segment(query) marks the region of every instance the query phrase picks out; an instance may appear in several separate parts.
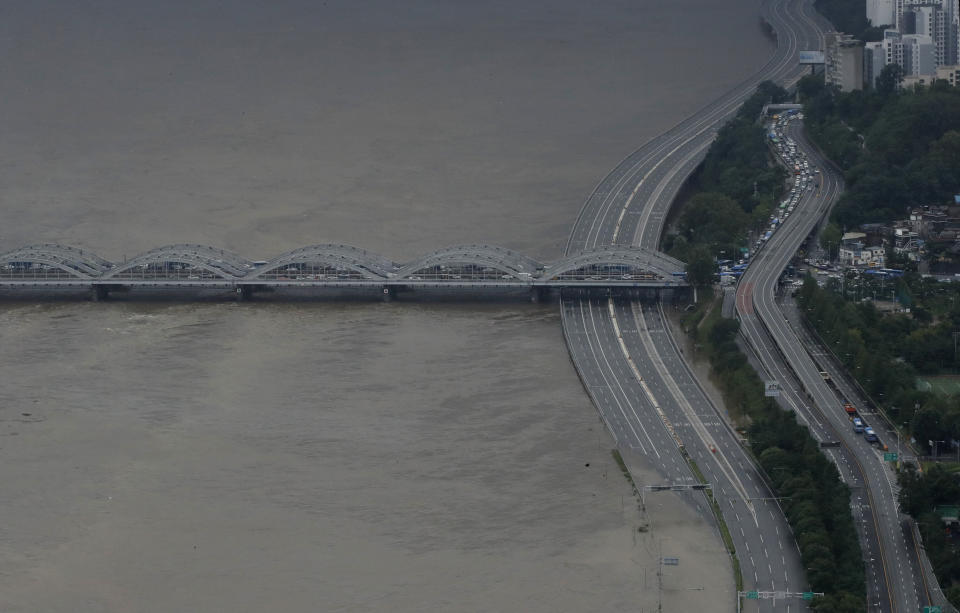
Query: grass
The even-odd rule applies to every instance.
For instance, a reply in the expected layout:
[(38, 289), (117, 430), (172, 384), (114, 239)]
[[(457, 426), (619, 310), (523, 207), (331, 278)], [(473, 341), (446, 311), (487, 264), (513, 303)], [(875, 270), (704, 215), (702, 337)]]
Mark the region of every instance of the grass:
[[(743, 578), (741, 569), (734, 544), (728, 527), (723, 517), (719, 504), (716, 500), (711, 490), (705, 490), (706, 496), (718, 524), (722, 539), (732, 560), (737, 592), (743, 591)], [(699, 482), (706, 485), (707, 480), (694, 460), (685, 452), (681, 453)]]
[[(743, 591), (743, 581), (742, 572), (730, 531), (723, 517), (719, 504), (714, 497), (711, 490), (705, 490), (705, 494), (718, 524), (722, 539), (728, 552), (731, 557), (737, 592)], [(619, 450), (615, 448), (610, 451), (612, 456), (625, 478), (631, 486), (635, 495), (640, 496), (639, 490)], [(696, 463), (685, 451), (680, 451), (700, 484), (706, 484), (707, 480)], [(640, 527), (641, 532), (646, 531), (644, 527)]]
[[(643, 510), (643, 506), (642, 497), (638, 488), (621, 454), (618, 449), (615, 448), (611, 450), (611, 454), (615, 462), (616, 462), (625, 478), (632, 488), (634, 496), (639, 499), (640, 505), (640, 509)], [(649, 523), (646, 523), (638, 526), (638, 532), (644, 533), (649, 530)]]
[(943, 376), (932, 376), (917, 379), (916, 386), (918, 390), (930, 392), (940, 396), (951, 397), (960, 396), (960, 376), (956, 375), (945, 375)]
[(635, 495), (639, 495), (639, 491), (629, 470), (626, 465), (621, 454), (618, 449), (614, 448), (611, 452), (613, 458), (619, 467), (624, 476), (631, 486)]
[(703, 289), (699, 291), (698, 301), (693, 309), (682, 316), (681, 320), (682, 328), (686, 331), (695, 329), (699, 326), (701, 321), (710, 310), (714, 301), (712, 289)]

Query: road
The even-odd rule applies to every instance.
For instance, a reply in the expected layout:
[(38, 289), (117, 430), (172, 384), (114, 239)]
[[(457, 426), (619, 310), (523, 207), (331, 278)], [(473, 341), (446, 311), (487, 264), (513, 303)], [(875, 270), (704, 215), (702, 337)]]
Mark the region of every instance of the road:
[[(807, 588), (798, 550), (781, 510), (732, 430), (699, 387), (665, 325), (662, 308), (628, 300), (584, 297), (562, 301), (564, 329), (571, 355), (587, 389), (617, 443), (642, 452), (662, 474), (665, 481), (685, 483), (695, 479), (678, 448), (681, 443), (713, 487), (731, 533), (743, 571), (745, 589), (800, 592)], [(719, 128), (764, 79), (790, 85), (803, 74), (796, 62), (797, 50), (821, 48), (822, 19), (815, 16), (806, 0), (772, 0), (765, 8), (765, 17), (778, 33), (778, 50), (760, 71), (699, 112), (630, 155), (598, 185), (581, 210), (567, 246), (569, 252), (605, 245), (640, 245), (657, 248), (667, 214), (681, 185), (701, 160)], [(745, 601), (746, 611), (805, 611), (801, 600)], [(705, 517), (711, 517), (705, 503), (698, 504)]]
[(853, 508), (863, 546), (866, 565), (868, 610), (916, 612), (929, 602), (912, 535), (900, 514), (896, 501), (893, 474), (883, 462), (882, 453), (853, 430), (841, 400), (820, 374), (820, 369), (806, 349), (814, 344), (799, 337), (796, 330), (784, 316), (775, 298), (780, 275), (799, 247), (843, 190), (842, 178), (816, 151), (805, 138), (799, 122), (791, 122), (788, 132), (813, 165), (821, 170), (821, 180), (815, 191), (806, 192), (797, 210), (773, 236), (740, 280), (737, 293), (737, 309), (743, 334), (772, 378), (786, 380), (785, 401), (809, 427), (812, 435), (819, 441), (839, 441), (842, 446), (828, 453), (853, 491)]

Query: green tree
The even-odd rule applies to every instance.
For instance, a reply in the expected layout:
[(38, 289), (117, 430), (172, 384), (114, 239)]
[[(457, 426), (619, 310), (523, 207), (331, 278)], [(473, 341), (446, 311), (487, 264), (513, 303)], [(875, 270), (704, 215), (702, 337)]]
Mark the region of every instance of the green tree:
[(830, 258), (833, 258), (839, 246), (842, 235), (841, 228), (836, 223), (830, 222), (824, 229), (820, 237), (820, 244), (828, 253)]
[(884, 97), (889, 97), (898, 90), (903, 79), (903, 68), (898, 64), (892, 63), (886, 65), (876, 79), (876, 90), (878, 94)]
[(712, 285), (716, 266), (714, 260), (709, 251), (702, 247), (699, 247), (692, 250), (690, 258), (686, 266), (686, 278), (689, 283), (695, 287), (700, 288), (706, 287)]
[(743, 241), (744, 228), (749, 224), (749, 217), (735, 201), (721, 193), (707, 192), (698, 194), (688, 202), (678, 224), (681, 234), (685, 236), (689, 242), (705, 246), (715, 255), (720, 255), (720, 250), (730, 257)]

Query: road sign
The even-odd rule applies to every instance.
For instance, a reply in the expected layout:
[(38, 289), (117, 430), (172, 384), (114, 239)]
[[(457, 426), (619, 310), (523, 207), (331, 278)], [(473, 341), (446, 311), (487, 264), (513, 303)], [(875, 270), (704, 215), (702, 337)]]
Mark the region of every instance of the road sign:
[(898, 460), (898, 454), (895, 452), (887, 452), (889, 453), (884, 453), (884, 461), (893, 462)]
[(662, 560), (663, 565), (674, 566), (679, 566), (679, 559), (674, 557), (663, 557)]
[(806, 601), (812, 600), (814, 596), (814, 592), (803, 592), (801, 598)]
[(924, 606), (923, 611), (923, 613), (942, 613), (942, 610), (940, 606)]
[(801, 64), (825, 64), (825, 53), (821, 51), (809, 50), (798, 51), (800, 65)]
[(747, 592), (746, 593), (746, 598), (749, 599), (759, 599), (759, 593), (756, 591), (749, 591)]
[(779, 382), (775, 380), (770, 380), (765, 382), (765, 397), (780, 397), (780, 391)]

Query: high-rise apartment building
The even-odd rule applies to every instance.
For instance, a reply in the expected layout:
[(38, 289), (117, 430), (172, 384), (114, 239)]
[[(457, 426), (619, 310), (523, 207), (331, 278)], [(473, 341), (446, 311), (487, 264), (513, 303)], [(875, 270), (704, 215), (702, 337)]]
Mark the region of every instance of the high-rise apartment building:
[(938, 65), (937, 60), (937, 48), (932, 38), (926, 35), (911, 34), (902, 36), (902, 47), (904, 76), (911, 76), (934, 75)]
[(875, 87), (877, 78), (885, 66), (895, 63), (903, 68), (905, 64), (903, 36), (897, 30), (885, 30), (883, 41), (867, 43), (864, 49), (864, 75), (865, 83), (871, 87)]
[(863, 47), (861, 41), (854, 39), (851, 35), (835, 32), (827, 32), (825, 36), (825, 79), (828, 84), (836, 85), (843, 91), (849, 91), (862, 89), (864, 80), (863, 75)]
[(930, 36), (936, 48), (936, 65), (947, 65), (955, 63), (960, 59), (960, 22), (958, 22), (958, 13), (957, 0), (897, 0), (896, 13), (897, 30), (904, 35), (913, 34)]

